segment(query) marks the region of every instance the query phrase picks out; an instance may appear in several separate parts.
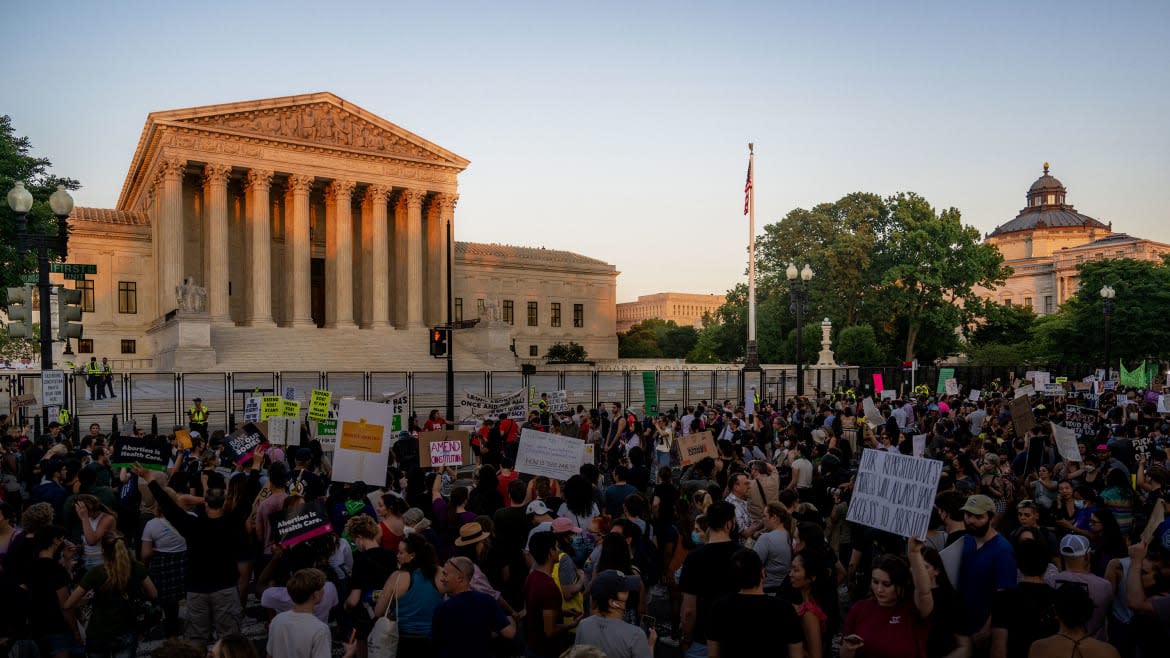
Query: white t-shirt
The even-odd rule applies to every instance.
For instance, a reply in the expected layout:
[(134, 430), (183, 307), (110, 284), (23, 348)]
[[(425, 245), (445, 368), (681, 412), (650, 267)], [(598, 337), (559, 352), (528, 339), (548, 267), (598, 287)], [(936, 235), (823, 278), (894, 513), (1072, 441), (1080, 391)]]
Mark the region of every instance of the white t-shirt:
[[(264, 590), (261, 599), (262, 607), (268, 608), (280, 613), (293, 610), (294, 604), (285, 587), (271, 587)], [(330, 610), (339, 603), (338, 595), (335, 585), (327, 580), (323, 589), (323, 596), (314, 609), (313, 616), (327, 624)]]
[(165, 518), (152, 518), (144, 526), (142, 540), (153, 542), (154, 551), (166, 553), (178, 553), (187, 551), (187, 544), (185, 540)]
[(266, 651), (269, 656), (279, 656), (283, 658), (331, 658), (332, 654), (331, 634), (328, 625), (319, 621), (319, 615), (294, 612), (291, 609), (276, 615), (270, 624)]
[(796, 481), (796, 486), (798, 489), (810, 487), (813, 479), (814, 471), (813, 465), (809, 460), (802, 457), (795, 460), (792, 464), (793, 475)]

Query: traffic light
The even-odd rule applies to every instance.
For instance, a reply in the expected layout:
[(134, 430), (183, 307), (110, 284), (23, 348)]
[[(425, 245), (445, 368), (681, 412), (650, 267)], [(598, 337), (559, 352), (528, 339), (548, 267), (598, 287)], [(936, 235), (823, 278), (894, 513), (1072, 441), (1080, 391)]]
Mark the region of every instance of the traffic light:
[(82, 310), (81, 306), (83, 294), (82, 290), (59, 287), (57, 291), (58, 295), (58, 318), (59, 326), (58, 338), (64, 340), (71, 338), (80, 339), (82, 335)]
[(15, 338), (33, 338), (32, 309), (32, 286), (7, 288), (8, 306), (7, 312), (9, 321), (7, 327), (9, 336)]
[(449, 329), (437, 327), (430, 330), (430, 354), (435, 358), (446, 356), (449, 348), (448, 342), (449, 338)]

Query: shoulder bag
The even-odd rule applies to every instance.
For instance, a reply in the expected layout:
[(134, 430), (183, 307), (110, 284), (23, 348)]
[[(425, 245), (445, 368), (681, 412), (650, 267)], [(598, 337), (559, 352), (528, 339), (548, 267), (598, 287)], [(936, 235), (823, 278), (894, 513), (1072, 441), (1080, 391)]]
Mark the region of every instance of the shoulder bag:
[(385, 614), (376, 621), (367, 638), (368, 658), (396, 658), (398, 651), (399, 636), (397, 582), (391, 584), (390, 594), (393, 599), (393, 618), (391, 614), (391, 608), (388, 604)]

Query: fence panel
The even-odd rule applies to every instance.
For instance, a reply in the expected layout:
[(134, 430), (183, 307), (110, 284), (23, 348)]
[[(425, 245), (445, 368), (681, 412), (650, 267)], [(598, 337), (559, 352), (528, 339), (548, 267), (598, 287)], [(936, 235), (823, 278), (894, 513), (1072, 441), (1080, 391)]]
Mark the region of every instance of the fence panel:
[(237, 372), (231, 374), (231, 402), (230, 406), (231, 412), (237, 420), (242, 419), (244, 407), (246, 399), (255, 395), (279, 395), (277, 386), (278, 373), (268, 372)]
[(524, 388), (524, 375), (517, 372), (491, 372), (489, 375), (489, 397), (500, 397), (514, 393)]
[[(370, 384), (370, 389), (375, 399), (382, 399), (383, 395), (402, 391), (408, 391), (410, 387), (410, 377), (409, 373), (403, 372), (375, 372), (370, 374), (369, 378)], [(340, 398), (335, 392), (333, 398), (334, 402), (338, 401)]]
[(321, 384), (321, 373), (317, 371), (288, 371), (279, 373), (278, 394), (284, 397), (290, 388), (294, 390), (292, 399), (300, 403), (302, 411), (307, 411), (307, 406), (311, 398), (312, 390), (319, 388)]
[(593, 396), (593, 376), (591, 372), (570, 371), (565, 373), (565, 388), (569, 404), (574, 411), (578, 405), (583, 406), (587, 409), (595, 407)]
[(696, 371), (687, 371), (687, 396), (688, 404), (692, 406), (697, 406), (700, 402), (707, 401), (709, 404), (714, 394), (712, 371)]
[(712, 396), (717, 399), (712, 401), (720, 404), (725, 400), (732, 400), (734, 404), (742, 404), (742, 396), (740, 392), (739, 372), (731, 370), (721, 370), (715, 372), (716, 378), (715, 390)]
[(626, 394), (626, 380), (625, 373), (621, 372), (606, 371), (597, 373), (598, 405), (609, 405), (615, 402), (619, 402), (628, 407), (628, 400)]
[[(326, 372), (325, 376), (328, 389), (332, 392), (332, 399), (337, 402), (344, 398), (351, 398), (359, 400), (367, 400), (366, 384), (367, 380), (365, 373), (361, 372)], [(375, 401), (382, 401), (384, 394), (397, 392), (397, 390), (372, 390), (369, 395)]]
[[(213, 432), (218, 429), (231, 432), (229, 417), (231, 402), (231, 397), (228, 391), (226, 374), (218, 373), (194, 373), (182, 375), (181, 399), (179, 404), (180, 424), (187, 424), (186, 412), (193, 404), (195, 397), (201, 398), (202, 404), (208, 408), (208, 429)], [(162, 428), (160, 420), (160, 432)]]
[(130, 373), (127, 382), (127, 400), (129, 407), (128, 418), (135, 420), (137, 428), (150, 431), (152, 418), (157, 418), (157, 430), (161, 433), (169, 433), (176, 425), (183, 424), (184, 418), (180, 416), (178, 408), (179, 396), (176, 373)]
[(528, 375), (528, 381), (529, 391), (527, 394), (531, 408), (536, 409), (541, 393), (558, 390), (560, 389), (560, 373), (556, 371), (541, 371)]
[(665, 411), (677, 406), (681, 414), (684, 405), (685, 383), (683, 372), (679, 371), (658, 371), (658, 394), (660, 411)]

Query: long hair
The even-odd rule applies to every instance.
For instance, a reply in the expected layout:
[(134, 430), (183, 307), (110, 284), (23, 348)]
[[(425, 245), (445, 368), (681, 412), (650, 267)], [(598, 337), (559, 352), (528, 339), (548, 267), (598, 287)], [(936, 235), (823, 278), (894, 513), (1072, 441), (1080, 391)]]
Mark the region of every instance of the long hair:
[(566, 482), (564, 488), (564, 501), (569, 511), (580, 517), (588, 516), (592, 513), (594, 504), (591, 485), (584, 476), (577, 474), (570, 477)]
[(102, 538), (101, 546), (103, 557), (103, 563), (100, 568), (105, 571), (106, 579), (101, 588), (108, 591), (115, 591), (124, 592), (130, 577), (131, 565), (131, 557), (127, 547), (125, 538), (120, 532), (111, 531)]
[(458, 515), (457, 508), (466, 504), (469, 497), (469, 490), (465, 485), (452, 488), (447, 513), (447, 525), (450, 530), (457, 532), (458, 528)]
[(109, 508), (100, 502), (98, 498), (90, 494), (79, 494), (76, 498), (77, 502), (83, 503), (90, 514), (92, 516), (99, 512), (111, 515), (116, 517), (116, 514)]
[[(436, 553), (433, 547), (421, 534), (413, 533), (405, 536), (402, 541), (405, 545), (406, 549), (412, 556), (408, 571), (419, 570), (427, 580), (433, 580), (438, 570)], [(401, 568), (408, 569), (405, 566)]]
[(627, 574), (633, 574), (633, 563), (629, 546), (623, 534), (611, 532), (605, 536), (602, 542), (602, 549), (595, 569), (595, 573), (611, 569)]

